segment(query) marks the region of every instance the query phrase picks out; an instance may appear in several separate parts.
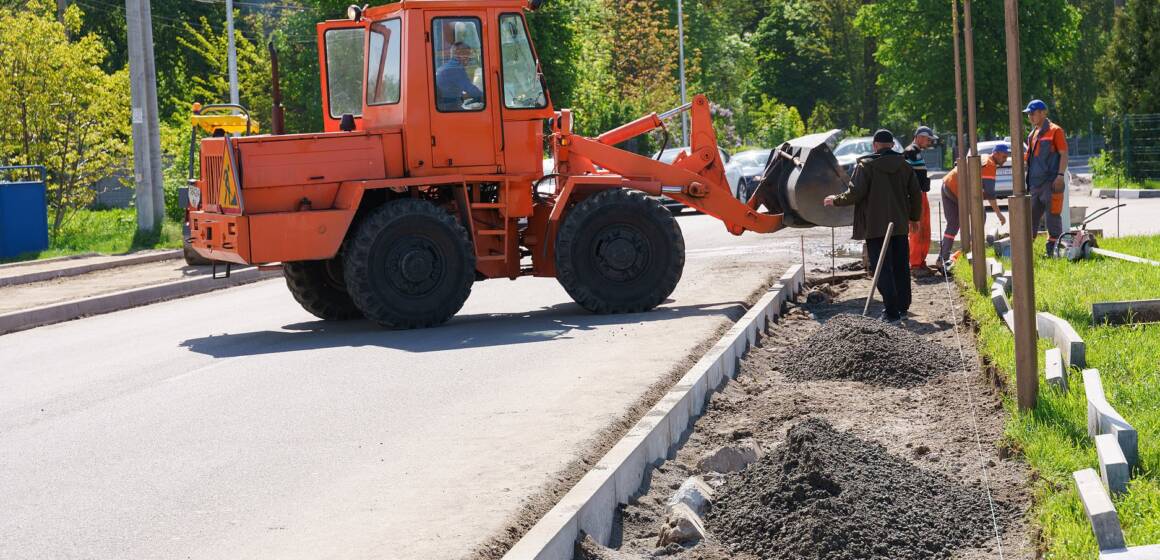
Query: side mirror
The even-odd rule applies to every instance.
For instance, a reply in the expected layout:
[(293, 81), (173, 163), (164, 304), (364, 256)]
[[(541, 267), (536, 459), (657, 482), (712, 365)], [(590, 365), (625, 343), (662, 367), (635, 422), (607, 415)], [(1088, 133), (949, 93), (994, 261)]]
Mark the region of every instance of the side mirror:
[(529, 5), (529, 9), (534, 11), (538, 9), (544, 4), (546, 0), (530, 0)]
[(341, 116), (340, 125), (339, 127), (341, 131), (350, 132), (355, 130), (355, 122), (354, 117), (351, 113), (346, 113)]

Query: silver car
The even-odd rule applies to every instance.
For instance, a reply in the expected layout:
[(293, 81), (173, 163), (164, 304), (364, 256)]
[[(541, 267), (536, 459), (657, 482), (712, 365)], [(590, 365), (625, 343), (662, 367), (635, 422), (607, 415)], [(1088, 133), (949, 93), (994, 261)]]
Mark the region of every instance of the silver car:
[(739, 175), (740, 186), (736, 193), (741, 200), (748, 200), (756, 189), (770, 157), (772, 150), (763, 148), (743, 151), (734, 154), (727, 165), (727, 176), (729, 175), (728, 168), (733, 167)]
[[(834, 154), (837, 159), (839, 164), (845, 171), (848, 177), (852, 177), (854, 169), (857, 159), (874, 153), (873, 146), (873, 137), (869, 136), (862, 137), (851, 137), (843, 139), (834, 150)], [(894, 141), (893, 151), (901, 153), (905, 150), (896, 138)]]

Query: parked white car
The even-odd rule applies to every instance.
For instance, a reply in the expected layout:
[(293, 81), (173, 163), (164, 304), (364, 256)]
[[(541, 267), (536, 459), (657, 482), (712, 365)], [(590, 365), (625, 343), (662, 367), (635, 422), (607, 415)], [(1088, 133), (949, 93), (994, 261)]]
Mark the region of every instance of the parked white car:
[[(842, 140), (836, 147), (833, 152), (838, 161), (839, 165), (845, 170), (847, 177), (851, 177), (858, 158), (874, 153), (873, 146), (873, 137), (869, 136), (862, 137), (849, 137)], [(902, 153), (904, 149), (896, 138), (894, 142), (894, 151)]]
[(727, 176), (729, 175), (728, 168), (733, 167), (739, 176), (740, 186), (737, 190), (738, 197), (742, 200), (748, 200), (759, 184), (759, 179), (763, 174), (773, 149), (762, 148), (739, 152), (733, 155), (727, 165)]

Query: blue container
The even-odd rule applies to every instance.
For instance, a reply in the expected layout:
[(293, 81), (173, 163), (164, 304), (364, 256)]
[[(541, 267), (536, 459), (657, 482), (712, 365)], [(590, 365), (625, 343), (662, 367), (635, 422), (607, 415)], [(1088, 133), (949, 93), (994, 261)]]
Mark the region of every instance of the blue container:
[(0, 168), (0, 259), (13, 257), (26, 253), (43, 251), (48, 248), (48, 235), (45, 172), (44, 166), (14, 166)]

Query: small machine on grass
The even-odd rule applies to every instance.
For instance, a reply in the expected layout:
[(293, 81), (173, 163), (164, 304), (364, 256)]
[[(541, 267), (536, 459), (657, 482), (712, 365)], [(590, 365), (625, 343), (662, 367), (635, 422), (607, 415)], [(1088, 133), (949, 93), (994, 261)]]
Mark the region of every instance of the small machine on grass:
[(1074, 262), (1091, 257), (1092, 250), (1099, 246), (1095, 235), (1087, 230), (1087, 225), (1097, 219), (1118, 208), (1125, 206), (1125, 203), (1114, 206), (1100, 208), (1086, 215), (1079, 227), (1061, 235), (1056, 247), (1057, 256), (1061, 255), (1066, 256), (1068, 260)]

